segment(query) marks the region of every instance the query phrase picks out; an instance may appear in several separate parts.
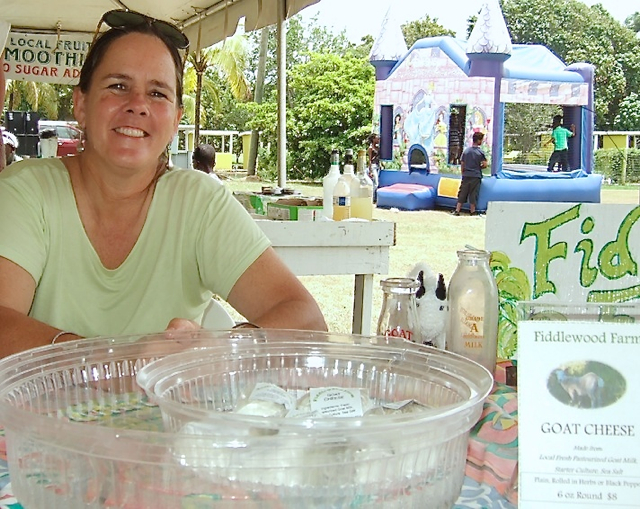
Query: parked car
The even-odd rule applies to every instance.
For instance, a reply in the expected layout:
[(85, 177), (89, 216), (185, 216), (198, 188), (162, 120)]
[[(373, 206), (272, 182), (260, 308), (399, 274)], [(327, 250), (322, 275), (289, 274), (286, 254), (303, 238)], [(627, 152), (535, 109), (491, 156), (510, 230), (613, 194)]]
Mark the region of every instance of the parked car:
[(59, 157), (76, 154), (82, 150), (82, 144), (83, 132), (77, 127), (69, 123), (61, 121), (39, 121), (39, 132), (41, 133), (46, 130), (51, 130), (55, 131), (57, 138), (57, 156)]

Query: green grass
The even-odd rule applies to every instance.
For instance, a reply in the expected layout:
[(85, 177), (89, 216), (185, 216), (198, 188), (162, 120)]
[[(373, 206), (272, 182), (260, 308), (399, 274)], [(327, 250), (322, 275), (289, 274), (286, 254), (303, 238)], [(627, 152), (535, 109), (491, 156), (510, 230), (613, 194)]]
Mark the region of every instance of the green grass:
[[(383, 296), (378, 281), (387, 277), (398, 277), (406, 275), (416, 263), (421, 261), (427, 263), (434, 273), (442, 273), (448, 283), (457, 263), (456, 251), (463, 248), (467, 244), (484, 249), (485, 218), (465, 216), (455, 217), (447, 210), (421, 211), (393, 211), (381, 209), (374, 209), (374, 219), (396, 222), (396, 245), (390, 249), (390, 266), (388, 274), (374, 277), (373, 315), (371, 327), (374, 332)], [(351, 329), (354, 278), (350, 276), (307, 276), (299, 277), (321, 307), (330, 330), (339, 333), (349, 333)], [(640, 186), (627, 186), (623, 188), (608, 186), (602, 189), (602, 203), (640, 204)], [(263, 183), (233, 177), (224, 182), (232, 191), (260, 191)], [(322, 196), (322, 186), (306, 183), (287, 183), (305, 196)]]

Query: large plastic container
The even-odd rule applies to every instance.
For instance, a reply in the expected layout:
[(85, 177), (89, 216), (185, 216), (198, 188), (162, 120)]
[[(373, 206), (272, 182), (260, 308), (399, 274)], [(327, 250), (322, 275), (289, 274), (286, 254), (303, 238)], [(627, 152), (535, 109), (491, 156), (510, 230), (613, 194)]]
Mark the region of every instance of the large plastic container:
[[(384, 507), (449, 508), (458, 496), (464, 475), (468, 433), (480, 415), (483, 401), (493, 385), (491, 376), (483, 367), (455, 355), (402, 342), (388, 343), (386, 339), (291, 331), (246, 330), (206, 332), (172, 341), (159, 336), (82, 340), (28, 351), (0, 361), (0, 420), (5, 426), (12, 486), (17, 497), (26, 507), (69, 508), (123, 507), (186, 508), (213, 507)], [(267, 418), (237, 414), (232, 411), (258, 381), (273, 382), (288, 389), (333, 386), (362, 388), (373, 400), (396, 401), (412, 398), (429, 407), (419, 412), (351, 418)], [(136, 383), (138, 373), (153, 402)]]

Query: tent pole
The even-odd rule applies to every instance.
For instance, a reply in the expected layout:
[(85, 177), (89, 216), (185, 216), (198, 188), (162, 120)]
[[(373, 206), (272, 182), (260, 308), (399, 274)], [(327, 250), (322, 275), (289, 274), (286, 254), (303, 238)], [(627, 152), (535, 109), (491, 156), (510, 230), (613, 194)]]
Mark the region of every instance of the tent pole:
[(287, 0), (278, 0), (277, 47), (277, 59), (278, 105), (277, 146), (277, 156), (278, 186), (282, 188), (286, 187), (286, 172), (287, 166), (286, 161), (287, 153), (286, 146), (287, 142), (286, 129), (286, 20), (286, 6)]

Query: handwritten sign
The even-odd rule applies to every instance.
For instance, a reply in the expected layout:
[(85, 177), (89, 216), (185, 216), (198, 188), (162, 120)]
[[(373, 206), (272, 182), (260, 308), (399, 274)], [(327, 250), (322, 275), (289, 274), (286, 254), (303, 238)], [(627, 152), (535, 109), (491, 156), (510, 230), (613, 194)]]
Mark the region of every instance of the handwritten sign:
[(519, 438), (519, 508), (584, 506), (597, 507), (635, 507), (640, 499), (640, 413), (636, 410), (640, 394), (640, 375), (636, 360), (640, 351), (640, 324), (632, 321), (640, 318), (640, 306), (635, 306), (635, 311), (622, 311), (605, 315), (610, 321), (586, 321), (578, 315), (575, 319), (559, 311), (548, 310), (545, 317), (519, 322), (518, 384)]
[(498, 357), (508, 359), (515, 358), (517, 347), (517, 318), (516, 306), (519, 301), (598, 303), (640, 301), (640, 278), (638, 265), (640, 261), (640, 207), (631, 205), (551, 203), (493, 202), (488, 206), (485, 247), (492, 252), (491, 266), (497, 281), (500, 297), (499, 339)]
[(65, 84), (77, 84), (80, 75), (80, 71), (93, 36), (86, 34), (37, 34), (13, 31), (9, 33), (4, 51), (4, 61), (3, 68), (6, 77), (10, 79)]

